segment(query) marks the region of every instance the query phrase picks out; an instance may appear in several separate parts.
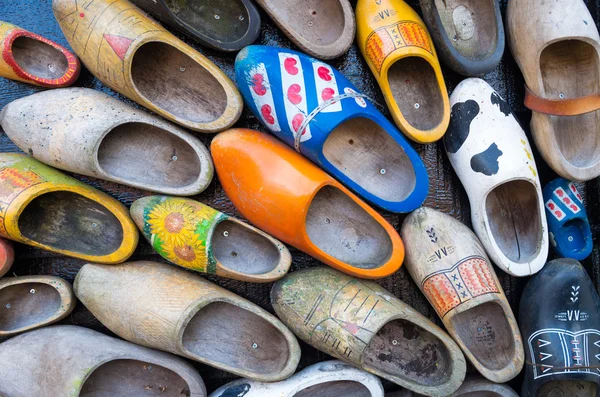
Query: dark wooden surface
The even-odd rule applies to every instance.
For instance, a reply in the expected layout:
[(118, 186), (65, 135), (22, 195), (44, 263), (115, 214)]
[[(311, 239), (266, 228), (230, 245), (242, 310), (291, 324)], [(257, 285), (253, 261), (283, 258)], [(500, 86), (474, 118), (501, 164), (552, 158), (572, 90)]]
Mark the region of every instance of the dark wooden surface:
[[(426, 165), (430, 179), (429, 195), (424, 205), (446, 212), (470, 225), (470, 209), (466, 193), (452, 169), (441, 143), (415, 146)], [(37, 33), (68, 47), (51, 10), (51, 0), (0, 0), (0, 19)], [(59, 276), (71, 282), (84, 262), (79, 260), (59, 256), (40, 250), (17, 244), (15, 264), (7, 276), (46, 274)], [(524, 81), (507, 47), (502, 63), (491, 73), (484, 77), (511, 105), (533, 144), (529, 130), (530, 112), (523, 107)], [(380, 91), (357, 47), (353, 46), (347, 54), (331, 62), (361, 90), (381, 104), (385, 103)], [(412, 280), (405, 269), (401, 268), (399, 272), (378, 282), (395, 295), (441, 325), (434, 311)], [(273, 312), (269, 299), (270, 285), (251, 284), (213, 277), (207, 278)], [(600, 205), (598, 180), (578, 185), (586, 203), (595, 243), (600, 233)], [(127, 205), (149, 193), (136, 189), (87, 177), (74, 175), (79, 179), (115, 197)], [(240, 217), (215, 177), (208, 189), (195, 198), (228, 214)], [(40, 88), (0, 78), (0, 109), (13, 100), (38, 92)], [(277, 29), (262, 11), (263, 27), (257, 43), (294, 49), (293, 44)], [(497, 269), (498, 275), (511, 305), (517, 316), (519, 300), (527, 278), (513, 278)], [(87, 327), (109, 334), (111, 333), (79, 303), (76, 309), (63, 323)], [(206, 383), (209, 392), (234, 379), (232, 375), (195, 363)], [(233, 78), (235, 54), (226, 55), (204, 48), (184, 38), (190, 44), (207, 56)], [(135, 106), (131, 101), (107, 88), (84, 69), (75, 85), (92, 88), (107, 93)], [(600, 277), (600, 251), (595, 247), (592, 255), (582, 263), (597, 287)], [(302, 343), (302, 357), (299, 369), (330, 357)], [(154, 253), (143, 237), (131, 261), (140, 259), (161, 261), (160, 257)], [(299, 269), (320, 264), (316, 260), (292, 248), (294, 262), (293, 269)], [(538, 152), (534, 153), (542, 185), (557, 177), (543, 161)], [(264, 130), (249, 110), (245, 109), (237, 126)], [(16, 152), (20, 151), (0, 129), (0, 152)], [(450, 92), (463, 78), (444, 67), (444, 75)], [(600, 0), (586, 0), (597, 25), (600, 20)], [(398, 231), (405, 215), (384, 213), (386, 217)], [(518, 391), (523, 380), (520, 375), (509, 384)], [(213, 135), (196, 134), (208, 147)], [(386, 390), (397, 390), (398, 386), (385, 382)], [(417, 0), (407, 1), (420, 12)], [(505, 13), (507, 0), (501, 0), (501, 8)], [(551, 251), (549, 259), (555, 258)]]

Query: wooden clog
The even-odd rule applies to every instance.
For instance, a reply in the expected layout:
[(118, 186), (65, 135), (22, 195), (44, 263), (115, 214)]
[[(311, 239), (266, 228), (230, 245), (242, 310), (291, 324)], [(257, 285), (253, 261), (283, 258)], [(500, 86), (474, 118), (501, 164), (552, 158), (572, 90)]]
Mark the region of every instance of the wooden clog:
[(39, 86), (51, 88), (64, 87), (71, 85), (77, 80), (80, 72), (80, 64), (78, 58), (65, 48), (41, 36), (6, 22), (0, 21), (0, 77), (11, 79)]
[(424, 165), (419, 156), (402, 135), (358, 90), (354, 85), (333, 67), (301, 53), (267, 46), (249, 46), (237, 55), (235, 67), (237, 83), (246, 102), (256, 116), (271, 132), (326, 171), (363, 198), (384, 209), (395, 212), (409, 212), (419, 207), (426, 198), (428, 190), (428, 176)]
[(310, 0), (255, 0), (259, 4), (286, 35), (291, 40), (304, 52), (321, 59), (331, 59), (343, 55), (350, 47), (354, 39), (356, 27), (352, 6), (348, 0), (332, 0), (328, 1)]
[(77, 297), (107, 328), (124, 339), (137, 344), (170, 352), (226, 371), (244, 377), (261, 381), (278, 381), (293, 375), (300, 358), (300, 348), (294, 335), (274, 316), (252, 303), (189, 272), (162, 263), (141, 261), (114, 266), (87, 264), (78, 273), (74, 286)]
[(275, 383), (258, 382), (247, 379), (240, 379), (225, 385), (213, 392), (209, 397), (235, 397), (239, 396), (250, 397), (384, 397), (382, 384), (377, 377), (353, 367), (340, 361), (335, 360), (318, 363), (310, 366), (286, 380)]
[(138, 244), (138, 232), (125, 207), (112, 197), (47, 166), (28, 156), (14, 153), (0, 153), (0, 236), (22, 243), (69, 256), (99, 263), (119, 263), (130, 257)]
[(203, 380), (194, 368), (182, 359), (169, 354), (149, 349), (107, 336), (87, 328), (72, 326), (52, 326), (20, 335), (0, 344), (0, 394), (6, 397), (23, 397), (27, 396), (48, 397), (112, 397), (117, 396), (140, 397), (150, 396), (171, 397), (206, 397), (206, 391)]
[(185, 268), (200, 272), (244, 281), (261, 283), (274, 281), (284, 276), (291, 266), (291, 256), (287, 248), (281, 243), (267, 234), (247, 224), (194, 200), (173, 197), (157, 196), (140, 198), (131, 205), (131, 216), (142, 233), (158, 253), (169, 261)]
[(457, 390), (465, 377), (466, 363), (460, 349), (445, 332), (425, 317), (374, 282), (354, 278), (326, 267), (315, 267), (291, 273), (274, 284), (271, 294), (271, 302), (279, 318), (301, 339), (312, 346), (328, 354), (413, 391), (430, 396), (446, 396)]
[(0, 280), (0, 337), (6, 337), (45, 326), (60, 321), (69, 315), (75, 307), (76, 302), (71, 285), (66, 281), (57, 277), (38, 275), (40, 276), (8, 277)]
[(451, 97), (452, 115), (450, 126), (444, 141), (447, 154), (469, 197), (473, 228), (493, 262), (504, 271), (515, 276), (528, 276), (540, 270), (546, 262), (549, 247), (544, 202), (534, 158), (525, 133), (512, 113), (510, 106), (484, 80), (472, 78), (459, 83)]
[[(473, 376), (467, 376), (467, 377), (459, 389), (448, 397), (518, 397), (518, 394), (507, 385), (495, 383)], [(416, 397), (414, 394), (406, 390), (386, 394), (385, 397)]]
[(233, 129), (217, 135), (211, 143), (211, 151), (220, 181), (227, 195), (242, 215), (252, 223), (269, 234), (344, 272), (363, 278), (381, 278), (393, 274), (401, 266), (404, 256), (403, 243), (394, 228), (380, 215), (336, 181), (305, 158), (271, 136), (255, 131), (243, 129)]
[(481, 1), (477, 0), (420, 0), (423, 17), (430, 31), (437, 50), (446, 65), (456, 72), (466, 76), (479, 76), (489, 73), (497, 67), (503, 55), (505, 47), (505, 38), (503, 21), (498, 0)]
[(450, 216), (432, 209), (422, 207), (409, 215), (402, 224), (401, 234), (406, 248), (406, 266), (411, 276), (437, 312), (448, 331), (461, 348), (466, 356), (480, 373), (493, 382), (500, 383), (509, 381), (521, 372), (524, 362), (523, 344), (515, 317), (483, 247), (473, 232), (464, 225)]
[(578, 260), (582, 260), (586, 258), (591, 254), (593, 246), (593, 238), (589, 222), (582, 197), (576, 187), (573, 183), (562, 178), (557, 178), (544, 187), (543, 192), (549, 231), (550, 242), (559, 257), (570, 258)]
[(132, 0), (133, 3), (149, 13), (160, 21), (204, 45), (220, 51), (237, 51), (254, 42), (260, 33), (261, 23), (260, 14), (251, 1), (247, 0), (231, 0), (221, 1), (203, 0), (199, 1), (195, 0), (174, 1), (170, 0)]
[(11, 267), (14, 262), (14, 250), (13, 245), (10, 241), (0, 237), (0, 278), (4, 275), (9, 271)]
[(170, 33), (127, 0), (95, 0), (90, 3), (80, 0), (53, 0), (53, 12), (65, 36), (86, 67), (104, 84), (163, 117), (192, 130), (203, 132), (215, 132), (228, 128), (236, 122), (241, 113), (243, 102), (233, 82), (211, 61)]
[(141, 112), (106, 94), (86, 88), (69, 88), (42, 92), (16, 100), (7, 105), (0, 114), (0, 124), (8, 136), (20, 149), (47, 164), (57, 168), (147, 190), (176, 195), (195, 195), (206, 189), (213, 176), (213, 165), (208, 151), (202, 142), (187, 132), (159, 118)]
[(525, 378), (521, 393), (522, 397), (554, 396), (585, 397), (596, 397), (600, 389), (600, 310), (600, 299), (592, 281), (583, 267), (574, 259), (557, 259), (550, 262), (537, 274), (529, 280), (522, 294), (520, 305), (519, 323), (523, 337), (526, 342), (526, 367)]
[(508, 35), (512, 52), (527, 84), (525, 105), (532, 110), (531, 129), (536, 145), (544, 159), (559, 175), (570, 180), (590, 180), (600, 175), (600, 133), (598, 121), (600, 105), (597, 99), (600, 93), (600, 37), (594, 20), (583, 0), (557, 0), (541, 4), (536, 0), (509, 0), (507, 12)]
[(438, 141), (447, 130), (450, 117), (450, 108), (447, 90), (433, 43), (423, 22), (417, 13), (403, 0), (359, 0), (357, 4), (357, 43), (381, 89), (389, 109), (397, 125), (407, 137), (418, 143), (428, 143)]

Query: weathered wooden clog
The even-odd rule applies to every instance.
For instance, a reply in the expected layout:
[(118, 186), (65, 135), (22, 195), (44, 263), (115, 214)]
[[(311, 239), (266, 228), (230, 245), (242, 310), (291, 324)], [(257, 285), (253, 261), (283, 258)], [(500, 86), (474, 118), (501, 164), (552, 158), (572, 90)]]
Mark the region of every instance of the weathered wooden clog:
[(522, 397), (556, 396), (583, 397), (596, 397), (600, 391), (600, 299), (592, 282), (584, 268), (574, 259), (557, 259), (550, 262), (537, 274), (529, 280), (522, 294), (520, 305), (519, 323), (526, 345), (526, 367), (525, 378), (521, 393)]
[(597, 119), (600, 107), (600, 37), (594, 20), (583, 0), (558, 0), (541, 3), (536, 0), (509, 0), (507, 12), (508, 34), (513, 55), (524, 76), (526, 84), (525, 106), (532, 110), (531, 129), (536, 145), (544, 159), (559, 175), (570, 180), (590, 180), (600, 175), (600, 129)]
[(336, 181), (305, 158), (273, 137), (256, 131), (243, 129), (233, 129), (217, 135), (211, 143), (211, 151), (220, 181), (228, 197), (244, 217), (262, 230), (335, 268), (358, 277), (369, 278), (381, 278), (393, 274), (401, 266), (404, 256), (403, 244), (395, 229), (380, 215)]
[(402, 225), (401, 234), (406, 248), (406, 266), (411, 276), (437, 312), (448, 331), (461, 348), (466, 356), (480, 373), (490, 380), (499, 383), (506, 382), (518, 375), (522, 370), (524, 362), (523, 344), (515, 317), (483, 247), (473, 232), (463, 224), (446, 214), (423, 206), (409, 215)]
[[(518, 397), (518, 394), (507, 385), (495, 383), (473, 376), (467, 376), (467, 377), (459, 389), (448, 397)], [(396, 392), (386, 393), (385, 397), (417, 397), (414, 394), (406, 390)]]
[(235, 66), (238, 85), (246, 102), (259, 120), (275, 135), (329, 173), (360, 196), (380, 207), (393, 212), (409, 212), (419, 207), (426, 198), (428, 190), (428, 176), (424, 165), (419, 156), (402, 135), (341, 73), (329, 65), (298, 52), (265, 46), (249, 46), (237, 55)]
[(300, 348), (294, 335), (274, 316), (252, 303), (189, 272), (162, 263), (141, 261), (114, 266), (87, 264), (78, 273), (74, 286), (76, 295), (92, 314), (114, 333), (133, 343), (166, 351), (209, 365), (243, 377), (261, 381), (278, 381), (293, 375), (300, 358)]
[(11, 267), (14, 262), (14, 250), (12, 242), (3, 238), (0, 238), (0, 278), (4, 275), (9, 271)]
[(209, 397), (331, 397), (384, 397), (384, 391), (380, 380), (375, 376), (355, 368), (340, 361), (325, 361), (308, 367), (286, 380), (275, 383), (258, 382), (247, 379), (240, 379), (223, 386), (212, 393)]
[(544, 266), (548, 253), (548, 238), (544, 202), (534, 158), (525, 133), (512, 113), (510, 106), (484, 80), (472, 78), (459, 83), (451, 97), (452, 113), (450, 126), (444, 141), (447, 154), (469, 197), (473, 228), (493, 262), (504, 271), (515, 276), (527, 276), (537, 272)]
[(357, 39), (358, 45), (371, 70), (379, 84), (389, 109), (397, 125), (408, 138), (420, 143), (428, 143), (438, 141), (447, 130), (450, 117), (450, 109), (448, 95), (441, 69), (431, 38), (421, 18), (404, 0), (359, 0), (357, 4)]
[(6, 78), (44, 87), (54, 88), (72, 85), (77, 79), (81, 69), (79, 59), (65, 48), (41, 36), (6, 22), (0, 21), (0, 77)]
[(354, 39), (356, 27), (352, 6), (348, 0), (331, 0), (327, 1), (311, 0), (255, 0), (259, 4), (286, 35), (291, 40), (304, 52), (321, 59), (330, 59), (338, 57), (345, 53), (350, 47)]
[(445, 332), (425, 317), (395, 297), (389, 292), (374, 282), (357, 279), (326, 267), (314, 267), (291, 273), (274, 284), (271, 294), (271, 302), (278, 316), (301, 339), (312, 346), (328, 354), (413, 391), (430, 396), (446, 396), (458, 389), (464, 379), (466, 367), (465, 359), (459, 348)]
[(260, 33), (261, 23), (260, 15), (251, 0), (229, 0), (225, 1), (203, 0), (184, 0), (180, 1), (166, 0), (132, 0), (132, 2), (162, 22), (204, 45), (220, 51), (237, 51), (254, 42)]
[(57, 277), (38, 275), (39, 276), (8, 277), (0, 280), (0, 337), (6, 337), (48, 325), (60, 321), (69, 315), (75, 307), (76, 302), (71, 285), (66, 281)]
[(202, 142), (187, 132), (157, 117), (149, 115), (103, 93), (85, 88), (69, 88), (42, 92), (10, 102), (0, 113), (0, 124), (8, 136), (20, 149), (47, 164), (57, 168), (147, 190), (176, 195), (195, 195), (203, 191), (211, 181), (214, 172), (210, 154)]
[(163, 117), (190, 129), (202, 132), (215, 132), (228, 128), (236, 122), (242, 112), (243, 102), (233, 82), (210, 60), (170, 33), (127, 0), (95, 0), (90, 3), (80, 0), (52, 0), (53, 12), (65, 36), (86, 67), (104, 84)]
[(194, 200), (173, 197), (157, 196), (140, 198), (131, 205), (131, 215), (140, 230), (156, 251), (167, 260), (185, 268), (200, 272), (244, 281), (261, 283), (274, 281), (284, 276), (291, 266), (291, 256), (287, 248), (280, 242), (258, 229)]
[(125, 207), (112, 197), (47, 166), (32, 158), (21, 154), (3, 152), (0, 156), (0, 236), (26, 244), (65, 255), (90, 261), (110, 264), (123, 262), (132, 254), (138, 244), (138, 232)]
[(28, 396), (51, 397), (65, 396), (80, 397), (99, 397), (118, 396), (141, 397), (150, 396), (173, 397), (206, 397), (206, 391), (202, 378), (192, 366), (180, 358), (113, 338), (83, 327), (71, 326), (52, 326), (20, 335), (0, 344), (0, 394), (5, 397), (23, 397)]
[(589, 222), (582, 198), (573, 182), (568, 181), (562, 178), (557, 178), (544, 187), (543, 192), (548, 223), (550, 242), (559, 257), (570, 258), (578, 260), (582, 260), (586, 258), (591, 254), (593, 246), (593, 240)]
[(453, 71), (466, 76), (479, 76), (489, 73), (497, 67), (503, 55), (505, 47), (505, 38), (503, 22), (498, 0), (489, 0), (485, 1), (473, 0), (420, 0), (421, 8), (423, 15), (441, 58)]

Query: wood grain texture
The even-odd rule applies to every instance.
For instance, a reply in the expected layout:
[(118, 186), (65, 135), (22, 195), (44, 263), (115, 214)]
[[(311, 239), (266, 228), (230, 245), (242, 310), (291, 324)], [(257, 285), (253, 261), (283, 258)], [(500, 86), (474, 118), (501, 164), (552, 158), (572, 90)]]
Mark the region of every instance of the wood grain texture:
[[(470, 210), (467, 196), (452, 168), (444, 150), (443, 143), (414, 145), (427, 167), (430, 180), (429, 196), (424, 204), (449, 214), (471, 227)], [(3, 19), (44, 36), (62, 45), (69, 45), (52, 16), (51, 0), (39, 0), (34, 8), (27, 2), (16, 0), (1, 0)], [(8, 275), (25, 275), (46, 274), (59, 276), (71, 282), (84, 262), (80, 260), (60, 256), (16, 243), (15, 247), (16, 261)], [(484, 77), (511, 106), (531, 141), (529, 125), (532, 113), (523, 106), (524, 92), (524, 80), (508, 50), (498, 67)], [(379, 107), (389, 118), (383, 95), (357, 47), (353, 44), (348, 53), (330, 62), (339, 70), (362, 92), (375, 99)], [(433, 308), (412, 280), (405, 268), (401, 268), (396, 274), (376, 282), (438, 324), (442, 324)], [(269, 300), (270, 284), (252, 284), (208, 275), (208, 279), (248, 299), (273, 313)], [(600, 180), (576, 184), (584, 198), (594, 239), (600, 235)], [(89, 177), (74, 175), (79, 179), (115, 197), (128, 206), (137, 199), (151, 194), (144, 191)], [(193, 198), (229, 215), (243, 218), (227, 198), (216, 177), (205, 192)], [(515, 314), (518, 315), (518, 303), (527, 279), (512, 277), (496, 268), (499, 281)], [(0, 108), (11, 101), (41, 90), (36, 87), (0, 78)], [(275, 45), (286, 48), (295, 48), (283, 33), (275, 26), (267, 15), (262, 13), (264, 27), (256, 44)], [(111, 334), (83, 305), (78, 304), (75, 310), (63, 323), (80, 325)], [(193, 363), (206, 382), (209, 392), (237, 377), (198, 363)], [(234, 78), (234, 54), (228, 55), (205, 49), (187, 39), (183, 39), (218, 65), (230, 78)], [(105, 86), (84, 68), (76, 85), (100, 90), (138, 108), (136, 104)], [(596, 246), (590, 257), (582, 262), (597, 288), (600, 280), (600, 251)], [(299, 369), (331, 357), (300, 341), (303, 350)], [(296, 249), (290, 247), (293, 259), (292, 271), (318, 265), (317, 261)], [(131, 260), (147, 260), (164, 261), (145, 241), (141, 241)], [(541, 158), (534, 146), (533, 151), (542, 186), (557, 177)], [(260, 123), (246, 108), (236, 126), (264, 130)], [(442, 65), (449, 92), (463, 79)], [(4, 133), (0, 133), (0, 152), (20, 151)], [(600, 21), (600, 0), (587, 0), (586, 3), (596, 24)], [(384, 217), (398, 230), (406, 215), (381, 212)], [(522, 374), (509, 383), (518, 393), (523, 379)], [(386, 391), (400, 390), (398, 386), (384, 380)], [(213, 137), (208, 135), (196, 135), (208, 146)], [(417, 0), (408, 0), (408, 4), (420, 12)], [(505, 17), (507, 1), (501, 0), (501, 10)]]

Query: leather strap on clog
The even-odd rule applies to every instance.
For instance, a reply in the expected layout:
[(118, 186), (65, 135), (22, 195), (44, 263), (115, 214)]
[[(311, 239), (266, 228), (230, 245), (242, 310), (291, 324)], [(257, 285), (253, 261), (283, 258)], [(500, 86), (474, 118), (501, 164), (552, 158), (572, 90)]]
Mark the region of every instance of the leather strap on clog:
[(549, 115), (562, 116), (574, 116), (589, 113), (600, 109), (600, 94), (596, 94), (572, 99), (548, 99), (537, 96), (525, 85), (526, 91), (525, 99), (524, 103), (527, 108), (533, 111)]

